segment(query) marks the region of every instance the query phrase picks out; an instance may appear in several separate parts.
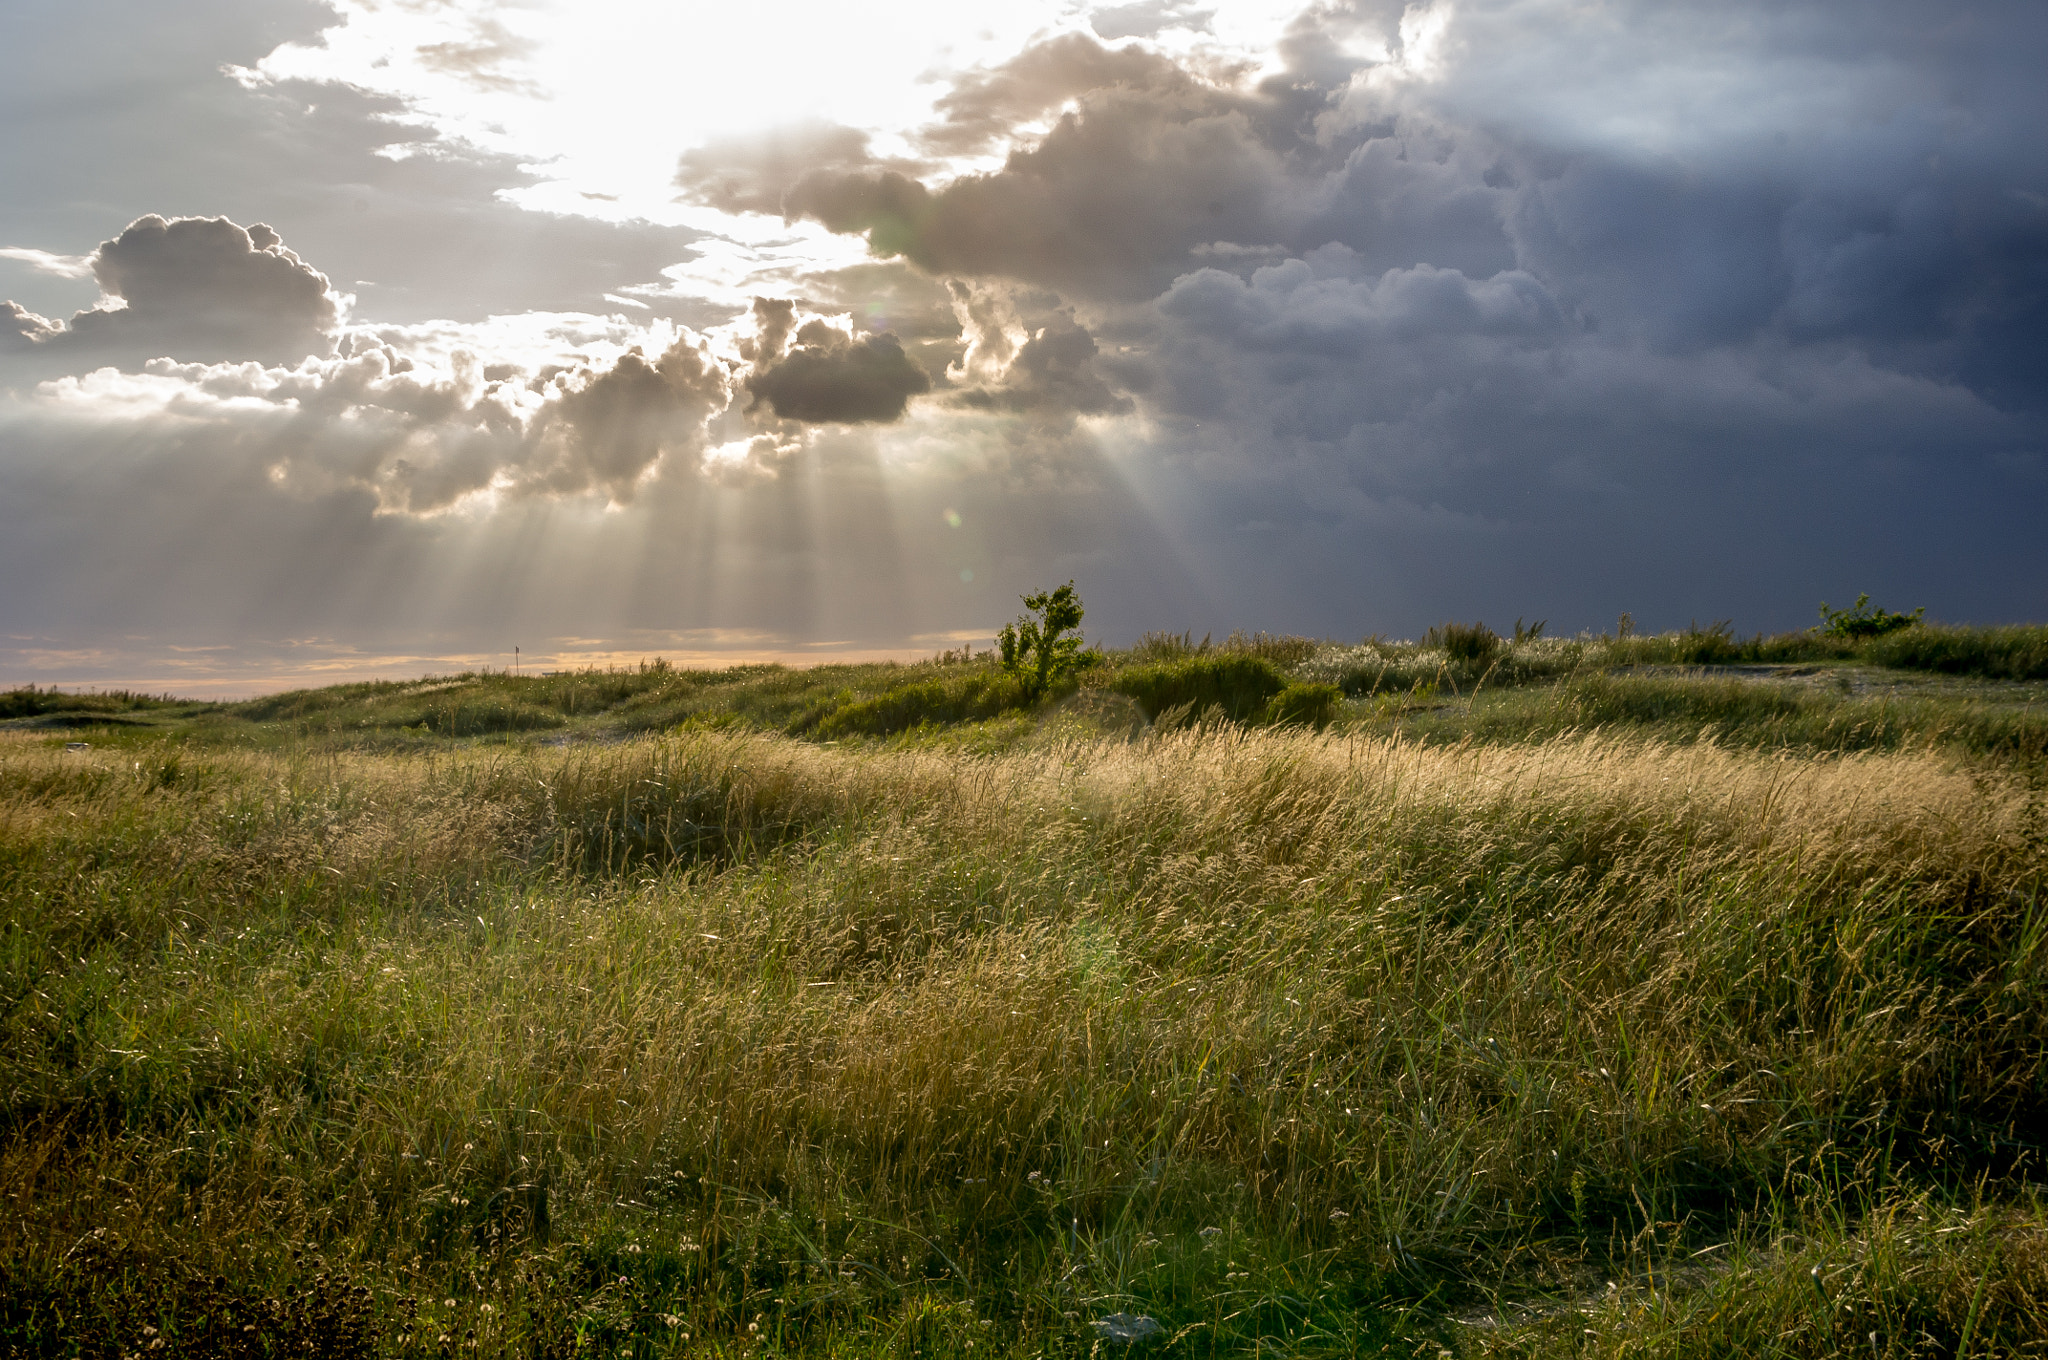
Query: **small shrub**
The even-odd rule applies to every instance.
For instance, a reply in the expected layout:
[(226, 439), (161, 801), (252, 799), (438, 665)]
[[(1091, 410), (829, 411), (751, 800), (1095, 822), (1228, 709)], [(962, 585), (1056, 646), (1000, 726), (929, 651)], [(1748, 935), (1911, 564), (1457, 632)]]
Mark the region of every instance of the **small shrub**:
[(1706, 665), (1726, 664), (1742, 658), (1743, 650), (1733, 637), (1732, 620), (1719, 620), (1703, 630), (1694, 622), (1674, 640), (1672, 660), (1679, 664)]
[(1475, 668), (1484, 667), (1498, 655), (1503, 640), (1480, 621), (1469, 626), (1448, 622), (1429, 631), (1424, 638), (1424, 647), (1441, 647), (1452, 662)]
[(1818, 630), (1835, 637), (1854, 639), (1872, 638), (1909, 628), (1919, 623), (1925, 611), (1923, 606), (1908, 614), (1889, 612), (1870, 606), (1868, 593), (1860, 593), (1854, 605), (1847, 609), (1835, 610), (1822, 601), (1819, 609), (1824, 623), (1817, 625)]

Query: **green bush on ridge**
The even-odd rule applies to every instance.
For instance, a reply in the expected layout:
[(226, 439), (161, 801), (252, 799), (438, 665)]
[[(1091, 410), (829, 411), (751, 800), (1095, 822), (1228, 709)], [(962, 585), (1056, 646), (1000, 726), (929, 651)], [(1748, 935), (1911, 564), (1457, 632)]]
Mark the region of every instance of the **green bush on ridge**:
[(1818, 608), (1824, 623), (1817, 629), (1827, 635), (1854, 640), (1877, 637), (1912, 627), (1920, 622), (1925, 612), (1924, 607), (1917, 608), (1910, 614), (1882, 610), (1870, 606), (1868, 592), (1859, 594), (1853, 606), (1847, 609), (1832, 609), (1824, 600)]

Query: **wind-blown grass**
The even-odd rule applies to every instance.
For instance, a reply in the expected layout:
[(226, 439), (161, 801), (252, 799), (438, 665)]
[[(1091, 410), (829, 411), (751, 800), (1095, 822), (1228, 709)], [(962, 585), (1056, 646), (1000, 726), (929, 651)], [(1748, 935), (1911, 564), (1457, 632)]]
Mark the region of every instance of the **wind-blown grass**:
[(1418, 1343), (1531, 1354), (1653, 1344), (1661, 1354), (1776, 1335), (1785, 1354), (1825, 1354), (1877, 1327), (1880, 1353), (1909, 1354), (1921, 1333), (2008, 1352), (2041, 1338), (2048, 1220), (2025, 1192), (2048, 1120), (2048, 815), (2024, 771), (1918, 748), (1809, 759), (1608, 734), (1479, 745), (1207, 726), (1129, 743), (1074, 742), (986, 757), (703, 731), (605, 746), (69, 753), (23, 737), (0, 739), (0, 1091), (0, 1272), (6, 1344), (29, 1353), (128, 1353), (161, 1336), (173, 1355), (284, 1337), (334, 1353), (582, 1353), (1085, 1354), (1110, 1312), (1157, 1318), (1167, 1353), (1413, 1354)]

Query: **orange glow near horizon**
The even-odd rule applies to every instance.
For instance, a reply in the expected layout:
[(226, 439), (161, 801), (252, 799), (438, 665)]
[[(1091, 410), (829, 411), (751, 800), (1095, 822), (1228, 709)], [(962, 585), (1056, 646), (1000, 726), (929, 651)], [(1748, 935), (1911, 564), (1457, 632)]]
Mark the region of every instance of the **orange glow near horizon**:
[[(208, 667), (204, 661), (135, 663), (132, 669), (113, 669), (106, 665), (64, 664), (61, 654), (46, 654), (26, 666), (16, 663), (0, 671), (0, 690), (32, 685), (78, 692), (127, 691), (213, 701), (243, 700), (286, 691), (374, 681), (416, 681), (475, 672), (513, 673), (516, 659), (509, 653), (343, 655), (296, 665), (251, 664), (243, 668)], [(938, 651), (991, 644), (991, 632), (963, 631), (910, 638), (904, 646), (876, 647), (830, 642), (798, 647), (770, 646), (724, 650), (593, 647), (519, 653), (517, 671), (531, 675), (574, 670), (634, 669), (660, 660), (680, 669), (712, 670), (744, 665), (778, 665), (800, 668), (823, 665), (926, 660)]]

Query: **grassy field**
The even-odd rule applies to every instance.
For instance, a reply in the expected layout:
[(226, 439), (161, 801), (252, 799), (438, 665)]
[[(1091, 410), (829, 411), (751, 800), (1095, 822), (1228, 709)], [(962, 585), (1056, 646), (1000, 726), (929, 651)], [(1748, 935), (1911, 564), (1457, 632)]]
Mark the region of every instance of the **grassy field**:
[(1034, 699), (981, 657), (896, 666), (465, 676), (294, 693), (229, 706), (24, 689), (0, 699), (0, 1353), (59, 1356), (1409, 1356), (2048, 1355), (2048, 898), (2048, 629), (1913, 629), (1859, 642), (1685, 635), (1359, 643), (1154, 637)]

